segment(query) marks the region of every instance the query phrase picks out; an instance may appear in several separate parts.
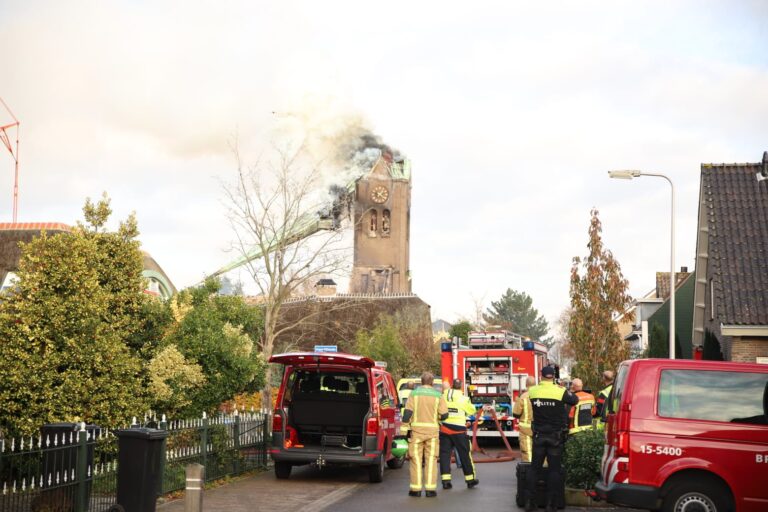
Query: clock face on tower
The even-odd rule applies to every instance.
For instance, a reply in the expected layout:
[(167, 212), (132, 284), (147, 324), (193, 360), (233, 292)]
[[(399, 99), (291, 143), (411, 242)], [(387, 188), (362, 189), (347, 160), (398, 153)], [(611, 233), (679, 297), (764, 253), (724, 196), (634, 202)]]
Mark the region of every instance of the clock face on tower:
[(387, 188), (383, 186), (376, 186), (371, 192), (371, 200), (376, 203), (380, 204), (385, 202), (388, 198), (389, 193)]

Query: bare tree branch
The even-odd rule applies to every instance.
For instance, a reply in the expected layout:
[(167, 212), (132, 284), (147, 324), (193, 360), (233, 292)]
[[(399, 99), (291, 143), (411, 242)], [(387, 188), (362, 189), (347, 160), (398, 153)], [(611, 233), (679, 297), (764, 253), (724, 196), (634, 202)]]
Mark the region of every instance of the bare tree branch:
[[(282, 313), (286, 304), (301, 290), (309, 290), (320, 277), (348, 274), (350, 249), (344, 246), (341, 232), (337, 229), (322, 229), (319, 212), (326, 206), (324, 192), (321, 188), (323, 169), (319, 163), (306, 163), (305, 149), (303, 144), (294, 149), (274, 148), (275, 159), (269, 160), (260, 159), (253, 166), (245, 167), (236, 144), (232, 148), (237, 164), (237, 170), (233, 184), (224, 187), (229, 219), (235, 236), (235, 246), (244, 262), (244, 266), (259, 291), (258, 301), (264, 312), (264, 332), (259, 344), (264, 357), (268, 359), (273, 353), (277, 339), (289, 333), (300, 332), (299, 326), (310, 326), (331, 310), (337, 308), (359, 307), (359, 301), (334, 301), (327, 307), (304, 308), (297, 318), (286, 319)], [(265, 389), (264, 398), (270, 403), (269, 389)], [(296, 347), (300, 339), (289, 342)]]

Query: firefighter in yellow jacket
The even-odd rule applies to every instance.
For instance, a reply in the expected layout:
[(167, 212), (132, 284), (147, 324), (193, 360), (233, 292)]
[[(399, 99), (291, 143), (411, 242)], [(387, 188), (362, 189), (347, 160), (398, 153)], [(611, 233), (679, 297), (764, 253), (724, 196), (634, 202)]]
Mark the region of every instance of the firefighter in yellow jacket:
[(531, 462), (533, 437), (532, 424), (533, 413), (528, 391), (536, 384), (535, 378), (529, 375), (526, 380), (526, 391), (520, 394), (514, 404), (512, 412), (513, 416), (518, 419), (519, 440), (522, 462)]
[(465, 476), (465, 481), (468, 488), (473, 488), (479, 484), (470, 451), (469, 439), (467, 435), (467, 416), (477, 415), (476, 408), (461, 390), (463, 382), (459, 379), (455, 379), (450, 388), (443, 393), (449, 412), (448, 417), (441, 423), (439, 436), (440, 442), (440, 464), (441, 480), (443, 489), (451, 489), (451, 453), (455, 450)]
[(422, 385), (410, 394), (402, 418), (404, 432), (410, 427), (409, 452), (410, 487), (409, 496), (420, 497), (423, 487), (426, 491), (426, 497), (435, 497), (437, 493), (437, 469), (438, 441), (440, 421), (445, 420), (448, 416), (448, 409), (445, 399), (437, 390), (432, 387), (434, 376), (429, 372), (424, 372), (421, 376)]
[(611, 393), (614, 379), (614, 371), (607, 370), (603, 372), (602, 376), (605, 388), (600, 391), (597, 398), (596, 403), (595, 415), (598, 419), (597, 426), (599, 430), (604, 430), (605, 426), (606, 413), (608, 406), (606, 403)]

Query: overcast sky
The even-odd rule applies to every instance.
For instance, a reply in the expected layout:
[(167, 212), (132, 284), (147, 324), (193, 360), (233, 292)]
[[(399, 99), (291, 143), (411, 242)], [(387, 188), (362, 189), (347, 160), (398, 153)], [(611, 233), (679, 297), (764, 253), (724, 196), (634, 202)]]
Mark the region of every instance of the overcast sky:
[[(354, 113), (413, 162), (413, 192), (411, 265), (414, 291), (432, 305), (433, 319), (453, 320), (473, 313), (473, 297), (491, 302), (508, 287), (530, 293), (537, 308), (552, 322), (567, 305), (571, 258), (585, 255), (590, 208), (600, 209), (605, 243), (618, 259), (636, 297), (653, 288), (656, 271), (669, 271), (669, 187), (663, 179), (608, 180), (607, 169), (632, 168), (669, 174), (676, 186), (677, 265), (693, 268), (700, 162), (757, 162), (768, 146), (768, 3), (759, 1), (563, 2), (486, 2), (196, 1), (114, 1), (4, 0), (0, 5), (0, 94), (22, 123), (19, 221), (76, 222), (85, 198), (109, 193), (117, 220), (136, 210), (143, 244), (180, 288), (191, 285), (233, 258), (225, 251), (233, 239), (224, 212), (220, 181), (232, 177), (236, 165), (227, 144), (236, 135), (247, 158), (256, 158), (259, 146), (274, 135), (275, 113), (320, 108), (326, 118)], [(0, 221), (11, 221), (13, 164), (9, 154), (0, 154)], [(0, 126), (9, 118), (0, 112)]]

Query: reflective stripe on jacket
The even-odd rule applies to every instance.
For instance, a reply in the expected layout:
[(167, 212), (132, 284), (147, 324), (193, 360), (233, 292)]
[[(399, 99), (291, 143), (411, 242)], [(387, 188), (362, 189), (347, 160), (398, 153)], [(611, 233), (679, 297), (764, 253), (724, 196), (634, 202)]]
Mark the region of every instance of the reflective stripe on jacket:
[(464, 395), (462, 391), (453, 389), (449, 389), (442, 395), (445, 399), (448, 410), (448, 417), (442, 422), (444, 426), (457, 427), (450, 430), (466, 431), (467, 416), (474, 415), (476, 410), (470, 399)]
[(595, 411), (595, 398), (592, 394), (580, 391), (575, 394), (579, 400), (578, 404), (570, 409), (569, 414), (569, 433), (573, 434), (580, 431), (592, 429), (593, 415)]
[(531, 403), (530, 402), (528, 390), (526, 391), (517, 398), (513, 407), (513, 416), (518, 419), (518, 427), (521, 432), (530, 435), (533, 416)]
[(612, 390), (612, 384), (611, 384), (599, 392), (597, 400), (595, 415), (599, 417), (601, 422), (605, 422), (606, 412), (606, 404)]
[(566, 405), (575, 405), (579, 402), (577, 397), (565, 389), (556, 385), (551, 381), (544, 380), (539, 384), (532, 387), (529, 391), (529, 398), (532, 406), (533, 416), (532, 430), (535, 432), (550, 433), (560, 432), (568, 428)]
[(439, 392), (430, 386), (421, 386), (411, 393), (407, 403), (405, 409), (412, 412), (409, 419), (408, 423), (414, 433), (431, 434), (437, 435), (439, 427), (439, 417), (448, 413), (448, 409), (445, 400)]

